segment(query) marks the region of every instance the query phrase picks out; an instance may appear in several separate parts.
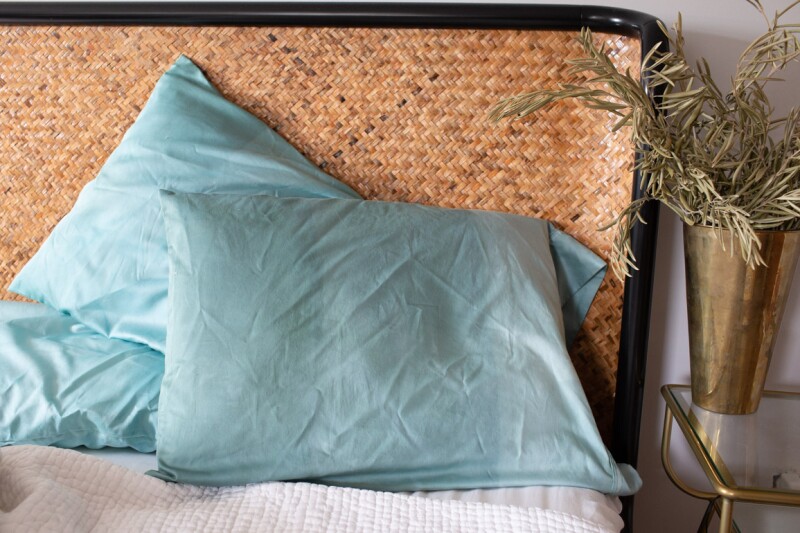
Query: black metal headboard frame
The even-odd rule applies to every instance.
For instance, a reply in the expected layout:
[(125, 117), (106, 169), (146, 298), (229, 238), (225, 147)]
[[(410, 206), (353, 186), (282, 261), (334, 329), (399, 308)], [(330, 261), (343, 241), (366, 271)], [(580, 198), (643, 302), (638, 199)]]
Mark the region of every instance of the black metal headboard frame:
[[(529, 29), (578, 30), (584, 26), (594, 30), (638, 37), (642, 47), (642, 57), (655, 45), (666, 46), (656, 18), (636, 11), (606, 7), (566, 5), (345, 3), (243, 3), (225, 2), (203, 3), (40, 3), (15, 2), (0, 4), (0, 24), (25, 25), (157, 25), (308, 26), (497, 29)], [(658, 205), (651, 202), (642, 212), (647, 225), (637, 225), (633, 232), (633, 249), (639, 269), (625, 282), (611, 451), (617, 461), (636, 466), (645, 375), (658, 217)], [(641, 197), (640, 177), (636, 171), (631, 198)], [(630, 531), (632, 502), (627, 500), (623, 514)]]

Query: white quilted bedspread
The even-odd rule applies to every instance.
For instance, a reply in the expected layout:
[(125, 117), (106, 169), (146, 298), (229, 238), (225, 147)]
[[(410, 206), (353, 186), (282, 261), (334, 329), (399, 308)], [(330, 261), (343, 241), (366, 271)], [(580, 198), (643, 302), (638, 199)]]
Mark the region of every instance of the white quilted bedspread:
[(156, 531), (179, 532), (187, 531), (252, 532), (268, 531), (387, 532), (523, 531), (557, 533), (562, 532), (606, 532), (599, 524), (558, 511), (467, 502), (435, 500), (397, 494), (325, 486), (306, 483), (267, 483), (225, 488), (199, 487), (167, 483), (74, 451), (38, 446), (13, 446), (0, 449), (0, 532), (52, 531), (69, 532)]

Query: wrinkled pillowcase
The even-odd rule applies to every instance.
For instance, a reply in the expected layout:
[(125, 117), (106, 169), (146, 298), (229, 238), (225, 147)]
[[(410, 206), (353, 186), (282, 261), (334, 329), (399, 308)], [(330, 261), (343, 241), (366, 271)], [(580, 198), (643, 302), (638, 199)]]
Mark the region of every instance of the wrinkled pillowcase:
[[(190, 60), (182, 56), (159, 81), (142, 112), (95, 179), (85, 187), (72, 211), (64, 218), (11, 284), (10, 290), (70, 314), (104, 335), (144, 343), (162, 352), (165, 346), (168, 262), (157, 193), (159, 187), (188, 192), (219, 192), (291, 196), (359, 198), (355, 192), (318, 169), (260, 120), (224, 99)], [(606, 269), (584, 253), (584, 248), (565, 234), (552, 230), (551, 247), (557, 271), (567, 345), (571, 344), (582, 323)]]
[(142, 112), (94, 180), (85, 186), (71, 212), (64, 218), (11, 284), (10, 290), (65, 312), (106, 336), (144, 343), (160, 351), (164, 351), (167, 319), (168, 258), (158, 195), (160, 187), (189, 192), (220, 192), (285, 196), (358, 197), (351, 189), (318, 169), (260, 120), (225, 99), (190, 60), (181, 56), (170, 70), (161, 77)]
[(65, 447), (131, 447), (142, 452), (153, 452), (156, 446), (157, 405), (164, 366), (164, 356), (144, 345), (106, 338), (71, 318), (40, 304), (0, 302), (0, 436), (0, 446), (15, 444), (35, 444)]
[(631, 494), (641, 483), (632, 467), (616, 464), (602, 442), (577, 377), (566, 353), (555, 269), (549, 250), (549, 228), (545, 221), (500, 213), (442, 209), (409, 204), (338, 200), (285, 199), (161, 193), (170, 252), (170, 331), (160, 406), (158, 478), (203, 485), (234, 485), (271, 480), (307, 480), (379, 490), (408, 491), (547, 485), (581, 486), (612, 494)]

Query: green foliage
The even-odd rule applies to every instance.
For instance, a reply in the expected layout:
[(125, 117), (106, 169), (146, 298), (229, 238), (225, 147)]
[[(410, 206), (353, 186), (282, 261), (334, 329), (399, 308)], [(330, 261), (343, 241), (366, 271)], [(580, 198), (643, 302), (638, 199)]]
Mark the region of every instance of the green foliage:
[(612, 265), (619, 278), (628, 275), (635, 264), (630, 244), (631, 227), (640, 219), (639, 213), (646, 200), (655, 199), (672, 210), (686, 223), (728, 229), (740, 245), (743, 259), (752, 266), (763, 264), (757, 230), (800, 230), (800, 109), (794, 107), (786, 117), (776, 118), (764, 89), (787, 64), (800, 58), (800, 24), (781, 22), (788, 11), (800, 4), (798, 0), (769, 18), (759, 0), (746, 0), (763, 16), (768, 29), (745, 49), (738, 61), (729, 92), (723, 94), (713, 79), (706, 59), (700, 59), (694, 67), (687, 62), (680, 14), (673, 35), (661, 25), (672, 51), (660, 52), (656, 46), (645, 56), (642, 77), (650, 91), (663, 90), (663, 97), (655, 102), (631, 73), (618, 71), (602, 46), (597, 46), (589, 29), (583, 29), (578, 39), (587, 56), (570, 62), (570, 74), (589, 74), (589, 80), (583, 85), (563, 84), (552, 90), (545, 89), (501, 100), (491, 112), (494, 119), (525, 116), (559, 100), (575, 98), (591, 108), (605, 110), (619, 117), (613, 129), (628, 128), (638, 151), (637, 166), (643, 177), (643, 199), (632, 202), (607, 227), (617, 226)]

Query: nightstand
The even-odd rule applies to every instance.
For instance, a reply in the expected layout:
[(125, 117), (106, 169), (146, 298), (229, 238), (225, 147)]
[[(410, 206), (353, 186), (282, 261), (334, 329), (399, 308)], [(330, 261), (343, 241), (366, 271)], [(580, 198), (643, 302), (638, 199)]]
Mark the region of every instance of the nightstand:
[[(758, 411), (751, 415), (725, 415), (707, 411), (692, 404), (690, 387), (680, 385), (666, 385), (660, 390), (667, 403), (662, 438), (662, 461), (666, 472), (675, 485), (690, 496), (710, 500), (699, 531), (706, 531), (714, 512), (720, 515), (720, 532), (739, 531), (732, 519), (734, 502), (745, 502), (800, 506), (800, 398), (800, 394), (770, 391), (764, 393)], [(678, 477), (671, 464), (669, 453), (673, 418), (677, 422), (714, 492), (698, 490), (689, 486)]]

